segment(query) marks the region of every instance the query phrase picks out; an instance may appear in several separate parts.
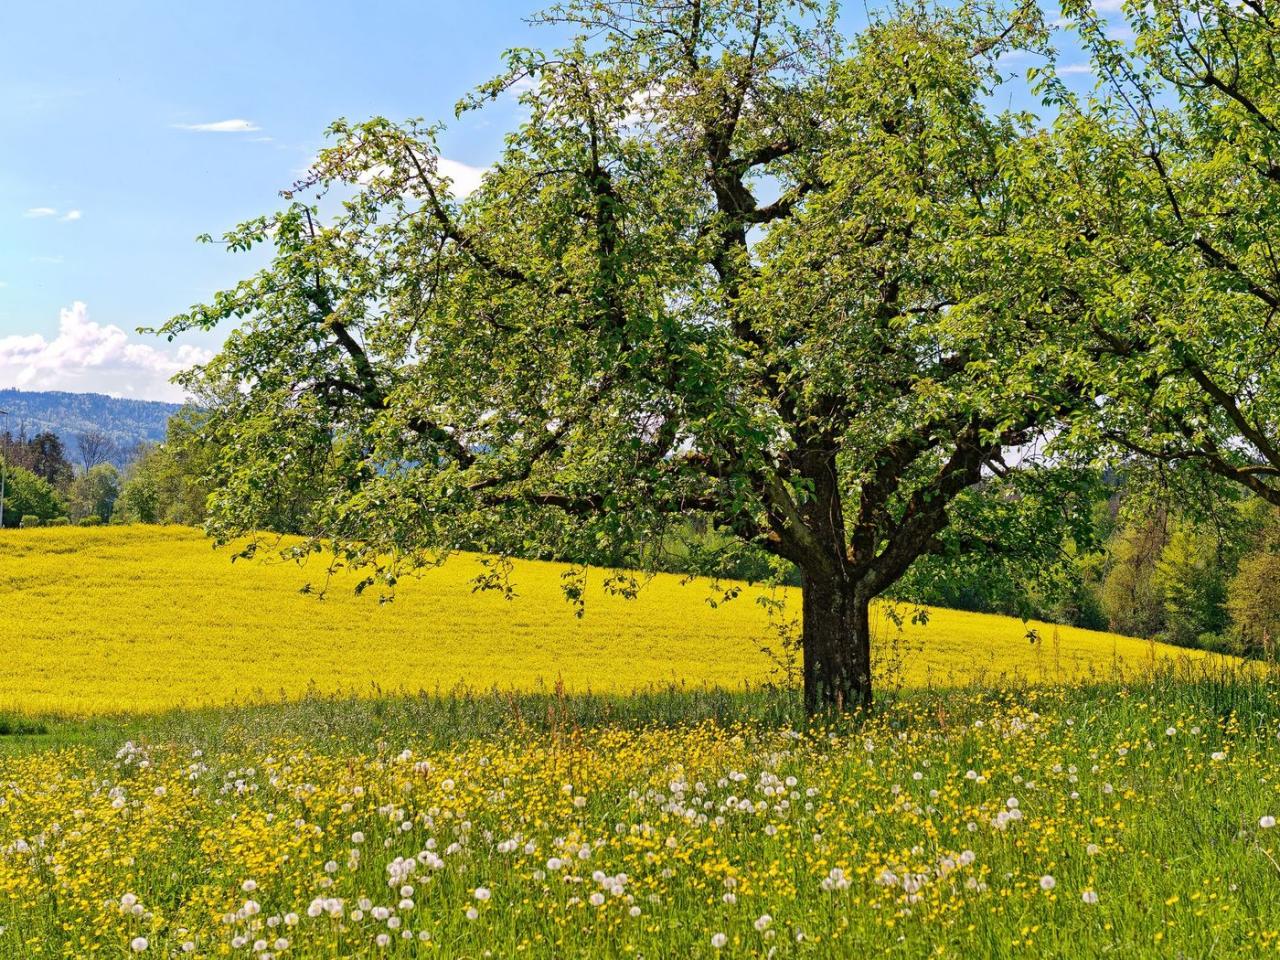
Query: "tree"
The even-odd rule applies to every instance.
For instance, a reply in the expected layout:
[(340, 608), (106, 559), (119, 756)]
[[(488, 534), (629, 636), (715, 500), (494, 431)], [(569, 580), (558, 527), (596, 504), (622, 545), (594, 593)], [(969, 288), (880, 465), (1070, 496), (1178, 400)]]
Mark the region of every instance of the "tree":
[(0, 454), (6, 463), (27, 469), (61, 491), (65, 491), (74, 475), (71, 464), (66, 460), (63, 446), (56, 434), (46, 430), (28, 439), (23, 430), (16, 436), (7, 431), (0, 435)]
[(43, 522), (53, 519), (65, 513), (65, 508), (53, 486), (27, 469), (8, 464), (4, 467), (5, 475), (4, 508), (3, 512), (5, 527), (18, 527), (24, 516), (36, 516)]
[(157, 446), (144, 448), (136, 454), (127, 471), (113, 512), (118, 519), (126, 523), (157, 523), (164, 519), (165, 509), (160, 483), (162, 450)]
[[(169, 419), (165, 443), (146, 446), (136, 451), (125, 474), (116, 518), (128, 522), (199, 525), (205, 522), (213, 475), (221, 453), (212, 430), (206, 430), (208, 416), (198, 409), (185, 406)], [(273, 509), (265, 509), (258, 519), (263, 527), (281, 532), (296, 532), (298, 528), (297, 514), (304, 513), (312, 499), (306, 489), (281, 482), (275, 485), (280, 494)]]
[(1239, 639), (1246, 653), (1274, 659), (1276, 642), (1280, 639), (1280, 520), (1273, 514), (1265, 519), (1257, 536), (1255, 547), (1241, 558), (1235, 575), (1229, 582), (1227, 604)]
[(73, 519), (82, 519), (88, 517), (98, 517), (103, 524), (109, 522), (120, 491), (119, 474), (111, 464), (99, 464), (75, 479), (71, 487), (69, 499), (70, 514)]
[(29, 469), (39, 477), (56, 488), (65, 491), (71, 482), (74, 475), (73, 469), (65, 454), (65, 448), (57, 435), (49, 431), (44, 431), (34, 436), (28, 443), (28, 455)]
[(1280, 366), (1276, 362), (1275, 318), (1280, 310), (1280, 263), (1274, 245), (1280, 230), (1280, 158), (1280, 11), (1272, 0), (1161, 0), (1124, 6), (1136, 42), (1121, 40), (1086, 0), (1068, 0), (1062, 7), (1081, 32), (1106, 95), (1078, 102), (1050, 77), (1045, 84), (1062, 107), (1057, 132), (1036, 170), (1046, 221), (1056, 221), (1064, 288), (1081, 303), (1083, 320), (1065, 357), (1106, 401), (1081, 427), (1082, 436), (1168, 468), (1170, 481), (1199, 484), (1203, 473), (1244, 487), (1273, 504), (1280, 504)]
[[(1080, 401), (1051, 343), (1024, 319), (1059, 307), (1057, 293), (1034, 282), (1012, 284), (994, 242), (1024, 215), (1007, 188), (1006, 154), (1025, 132), (1022, 118), (987, 113), (1001, 54), (1043, 36), (1033, 8), (1002, 17), (978, 6), (900, 8), (845, 47), (828, 12), (780, 0), (692, 0), (645, 4), (616, 1), (557, 6), (545, 18), (584, 35), (557, 53), (511, 52), (508, 71), (460, 106), (467, 111), (518, 86), (528, 115), (476, 192), (459, 199), (439, 167), (434, 127), (377, 120), (333, 125), (336, 142), (286, 197), (341, 192), (342, 207), (302, 204), (243, 225), (225, 238), (236, 251), (270, 242), (275, 257), (265, 272), (168, 323), (166, 334), (238, 321), (219, 356), (181, 381), (201, 396), (221, 449), (210, 527), (221, 540), (257, 529), (287, 489), (307, 488), (315, 498), (299, 526), (388, 584), (407, 566), (461, 547), (508, 553), (536, 549), (592, 560), (634, 556), (691, 515), (796, 565), (802, 573), (805, 702), (810, 711), (871, 701), (870, 604), (926, 552), (962, 549), (962, 532), (950, 529), (952, 501), (986, 476), (996, 497), (1010, 472), (1003, 459)], [(631, 574), (610, 574), (605, 586), (629, 594), (639, 586)], [(481, 585), (510, 589), (497, 559)], [(565, 590), (581, 597), (580, 575)]]
[(76, 441), (83, 471), (86, 473), (99, 464), (107, 462), (118, 452), (117, 446), (111, 436), (100, 430), (90, 430), (77, 434)]
[(1209, 534), (1183, 524), (1175, 527), (1161, 554), (1154, 576), (1154, 584), (1163, 597), (1165, 627), (1164, 640), (1183, 646), (1197, 646), (1202, 636), (1221, 634), (1230, 621), (1226, 610), (1228, 567), (1223, 547)]
[(1111, 630), (1134, 636), (1153, 637), (1165, 627), (1164, 601), (1157, 582), (1157, 567), (1169, 537), (1167, 516), (1162, 512), (1119, 529), (1109, 543), (1110, 563), (1102, 585), (1101, 602)]

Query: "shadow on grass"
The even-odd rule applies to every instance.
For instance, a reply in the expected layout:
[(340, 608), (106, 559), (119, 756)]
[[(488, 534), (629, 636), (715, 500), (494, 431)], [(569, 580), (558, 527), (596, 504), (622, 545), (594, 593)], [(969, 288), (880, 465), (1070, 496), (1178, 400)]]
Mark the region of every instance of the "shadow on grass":
[[(88, 716), (28, 715), (12, 710), (0, 715), (0, 755), (71, 746), (113, 754), (125, 740), (198, 745), (206, 749), (249, 742), (294, 741), (316, 750), (381, 749), (385, 747), (433, 749), (480, 739), (498, 740), (523, 735), (570, 738), (588, 730), (681, 727), (706, 723), (819, 733), (857, 725), (861, 715), (805, 717), (799, 689), (773, 686), (741, 690), (674, 685), (636, 690), (630, 694), (567, 693), (561, 689), (534, 692), (458, 689), (391, 696), (379, 690), (325, 694), (315, 691), (300, 699), (169, 710), (161, 713)], [(874, 710), (914, 724), (972, 722), (998, 702), (1029, 700), (1049, 692), (1064, 710), (1085, 712), (1105, 704), (1112, 713), (1144, 700), (1223, 717), (1247, 727), (1280, 726), (1280, 672), (1273, 667), (1181, 664), (1148, 673), (1046, 684), (1005, 676), (994, 682), (894, 690), (880, 696)]]

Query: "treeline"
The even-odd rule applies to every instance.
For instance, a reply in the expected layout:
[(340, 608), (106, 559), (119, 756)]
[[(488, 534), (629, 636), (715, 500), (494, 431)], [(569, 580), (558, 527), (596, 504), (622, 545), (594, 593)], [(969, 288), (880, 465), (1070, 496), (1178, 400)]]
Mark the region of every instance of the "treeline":
[(6, 432), (0, 435), (0, 467), (3, 471), (3, 520), (6, 527), (68, 524), (72, 522), (91, 524), (109, 522), (119, 491), (120, 477), (116, 467), (95, 458), (107, 448), (99, 443), (98, 436), (87, 434), (78, 439), (78, 445), (87, 455), (80, 469), (73, 465), (63, 441), (53, 432), (43, 431), (30, 438)]
[[(157, 444), (140, 443), (124, 454), (108, 434), (94, 430), (77, 434), (70, 450), (56, 434), (46, 430), (30, 438), (10, 433), (0, 434), (0, 459), (4, 476), (4, 527), (95, 525), (111, 523), (172, 523), (197, 525), (204, 521), (211, 446), (194, 435), (202, 415), (186, 408), (170, 418), (167, 441)], [(123, 458), (127, 465), (121, 470), (110, 460)]]
[(1153, 492), (1144, 482), (1107, 477), (1107, 495), (1096, 502), (1089, 530), (1078, 540), (1067, 537), (1054, 547), (1058, 559), (1034, 569), (976, 564), (967, 568), (924, 557), (901, 583), (898, 598), (932, 605), (1017, 616), (1154, 639), (1181, 646), (1251, 656), (1270, 657), (1280, 630), (1280, 510), (1259, 498), (1220, 491), (1210, 505), (1185, 506), (1170, 493)]

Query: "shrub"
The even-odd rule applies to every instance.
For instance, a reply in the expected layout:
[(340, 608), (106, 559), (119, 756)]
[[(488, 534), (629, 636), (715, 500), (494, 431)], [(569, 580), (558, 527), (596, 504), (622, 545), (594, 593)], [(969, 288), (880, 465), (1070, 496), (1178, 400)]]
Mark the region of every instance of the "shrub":
[(82, 527), (91, 527), (104, 525), (101, 516), (91, 515), (82, 518), (78, 520), (78, 525)]
[(1240, 655), (1244, 653), (1243, 645), (1237, 636), (1232, 632), (1219, 633), (1215, 632), (1203, 632), (1198, 636), (1196, 646), (1207, 651), (1223, 654)]
[(26, 514), (21, 517), (19, 526), (22, 528), (30, 528), (39, 527), (41, 524), (41, 519), (39, 516), (31, 514)]
[(69, 518), (65, 516), (61, 516), (49, 520), (46, 525), (52, 527), (62, 527), (69, 526), (70, 522)]

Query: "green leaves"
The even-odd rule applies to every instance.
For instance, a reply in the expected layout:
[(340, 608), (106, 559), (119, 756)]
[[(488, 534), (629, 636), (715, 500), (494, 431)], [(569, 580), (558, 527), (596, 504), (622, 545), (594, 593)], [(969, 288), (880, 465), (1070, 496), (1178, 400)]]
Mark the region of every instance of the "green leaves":
[(1280, 369), (1276, 365), (1274, 318), (1280, 303), (1280, 270), (1272, 250), (1280, 219), (1280, 183), (1267, 159), (1280, 152), (1280, 78), (1272, 51), (1279, 36), (1269, 5), (1196, 0), (1127, 7), (1126, 14), (1136, 39), (1131, 46), (1109, 36), (1106, 25), (1087, 4), (1064, 4), (1090, 50), (1106, 96), (1068, 105), (1055, 130), (1054, 153), (1039, 170), (1040, 181), (1052, 183), (1051, 199), (1037, 215), (1067, 254), (1063, 279), (1082, 306), (1081, 322), (1067, 332), (1078, 345), (1079, 373), (1104, 399), (1097, 418), (1078, 437), (1124, 456), (1137, 456), (1236, 483), (1273, 502), (1280, 502)]

